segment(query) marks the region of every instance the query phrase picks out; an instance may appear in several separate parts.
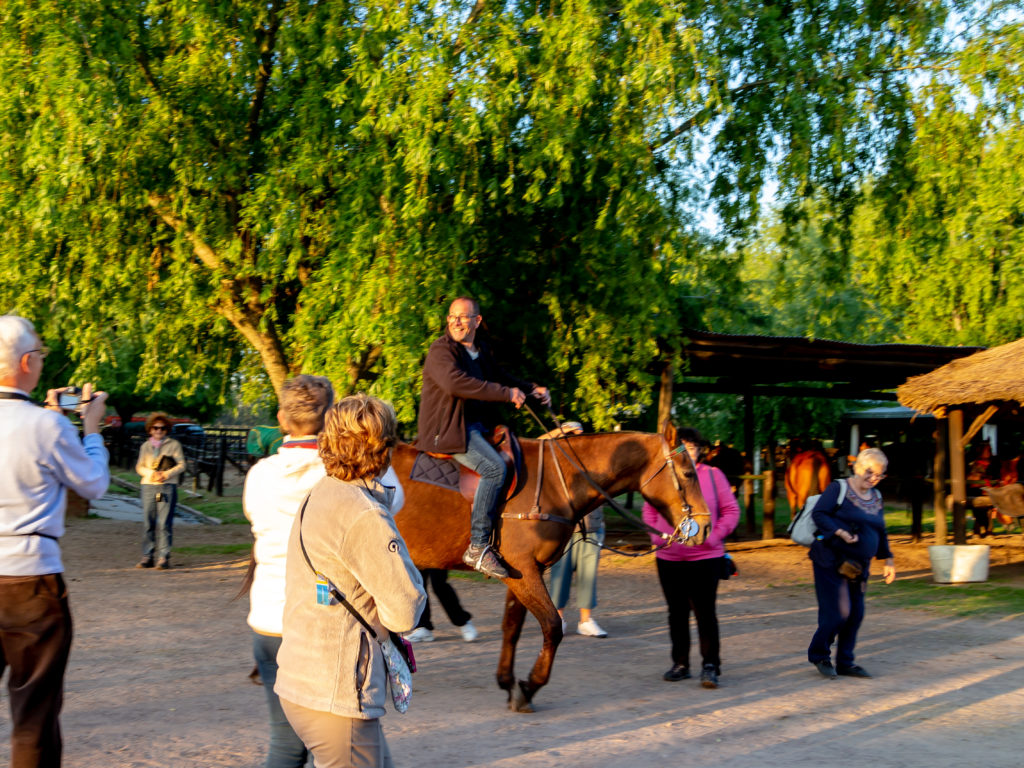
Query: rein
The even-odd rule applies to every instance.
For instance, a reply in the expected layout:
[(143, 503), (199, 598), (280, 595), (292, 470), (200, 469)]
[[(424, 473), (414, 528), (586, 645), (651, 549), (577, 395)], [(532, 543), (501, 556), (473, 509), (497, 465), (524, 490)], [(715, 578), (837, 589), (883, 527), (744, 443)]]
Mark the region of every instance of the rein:
[[(616, 502), (590, 475), (570, 442), (569, 447), (575, 457), (569, 456), (558, 441), (551, 440), (550, 450), (571, 510), (576, 513), (555, 452), (556, 448), (583, 477), (593, 489), (597, 491), (614, 510), (637, 527), (661, 538), (664, 542), (642, 553), (627, 553), (605, 545), (598, 545), (602, 548), (625, 556), (636, 557), (653, 553), (676, 543), (684, 543), (699, 532), (699, 525), (691, 516), (692, 507), (687, 502), (672, 460), (673, 453), (663, 439), (665, 463), (641, 484), (641, 488), (647, 485), (668, 465), (672, 466), (673, 483), (680, 498), (683, 516), (671, 534), (666, 534), (648, 524), (633, 512)], [(514, 519), (536, 519), (556, 521), (572, 525), (571, 520), (540, 512), (540, 496), (543, 479), (543, 446), (541, 444), (538, 461), (539, 467), (537, 487), (533, 506), (528, 514), (511, 514), (503, 513), (502, 517)], [(524, 407), (543, 430), (545, 425), (527, 402)], [(561, 422), (549, 407), (548, 411), (558, 430), (564, 432)]]

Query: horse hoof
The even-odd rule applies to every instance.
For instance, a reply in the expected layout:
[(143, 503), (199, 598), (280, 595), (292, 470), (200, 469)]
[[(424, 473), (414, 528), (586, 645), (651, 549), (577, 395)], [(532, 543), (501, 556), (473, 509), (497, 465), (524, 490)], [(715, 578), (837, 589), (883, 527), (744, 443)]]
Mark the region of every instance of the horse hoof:
[(524, 713), (534, 713), (534, 709), (522, 688), (521, 684), (514, 687), (510, 694), (509, 708), (515, 712)]

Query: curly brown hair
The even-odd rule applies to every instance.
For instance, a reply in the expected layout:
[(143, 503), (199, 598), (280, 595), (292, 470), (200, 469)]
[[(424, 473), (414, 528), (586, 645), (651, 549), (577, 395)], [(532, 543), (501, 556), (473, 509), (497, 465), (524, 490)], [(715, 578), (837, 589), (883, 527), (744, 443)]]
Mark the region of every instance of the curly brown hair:
[(343, 398), (326, 413), (324, 428), (319, 441), (319, 454), (324, 463), (327, 474), (342, 481), (350, 481), (378, 477), (389, 468), (391, 450), (397, 441), (397, 421), (394, 409), (390, 403), (361, 393)]
[(170, 430), (171, 422), (170, 418), (165, 412), (152, 412), (147, 418), (145, 424), (145, 430), (147, 434), (155, 424), (162, 421), (166, 427)]

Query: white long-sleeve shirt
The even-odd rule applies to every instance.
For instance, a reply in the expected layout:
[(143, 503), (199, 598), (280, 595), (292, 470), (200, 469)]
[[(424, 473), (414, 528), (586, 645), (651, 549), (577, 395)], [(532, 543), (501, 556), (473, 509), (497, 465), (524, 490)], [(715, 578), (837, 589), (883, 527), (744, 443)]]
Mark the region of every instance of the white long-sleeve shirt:
[[(62, 573), (63, 567), (58, 539), (64, 534), (67, 488), (88, 499), (96, 499), (104, 494), (109, 484), (108, 453), (99, 434), (91, 434), (80, 440), (77, 430), (65, 416), (23, 400), (0, 399), (0, 575), (29, 576)], [(9, 392), (20, 392), (11, 388), (0, 388)]]
[[(317, 450), (311, 447), (289, 447), (288, 441), (304, 439), (286, 436), (284, 445), (277, 453), (260, 461), (250, 469), (246, 477), (243, 498), (244, 511), (252, 526), (256, 567), (249, 595), (250, 609), (247, 620), (251, 628), (259, 634), (281, 636), (285, 596), (285, 576), (288, 541), (294, 519), (305, 497), (326, 474)], [(390, 512), (397, 513), (405, 501), (401, 486), (393, 469), (389, 468), (382, 479), (383, 485), (396, 488)]]

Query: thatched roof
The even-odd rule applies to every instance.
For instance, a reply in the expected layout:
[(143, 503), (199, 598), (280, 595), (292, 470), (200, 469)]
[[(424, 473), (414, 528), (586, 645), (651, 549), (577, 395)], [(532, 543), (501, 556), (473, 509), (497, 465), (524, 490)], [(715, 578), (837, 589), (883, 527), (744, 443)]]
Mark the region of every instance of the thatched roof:
[(943, 406), (1008, 402), (1024, 403), (1024, 338), (1014, 342), (988, 349), (949, 363), (929, 373), (913, 377), (897, 389), (898, 400), (903, 405), (925, 413), (933, 412)]

